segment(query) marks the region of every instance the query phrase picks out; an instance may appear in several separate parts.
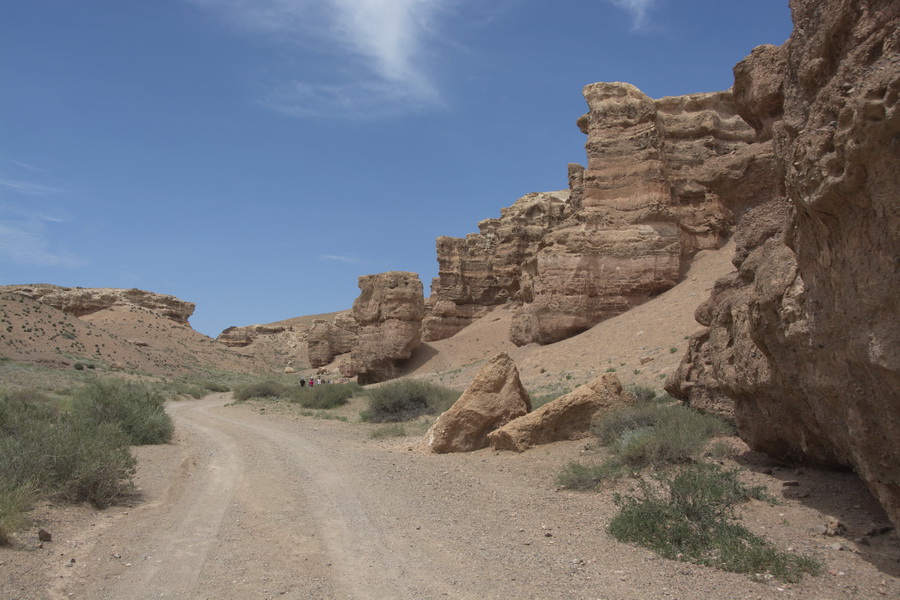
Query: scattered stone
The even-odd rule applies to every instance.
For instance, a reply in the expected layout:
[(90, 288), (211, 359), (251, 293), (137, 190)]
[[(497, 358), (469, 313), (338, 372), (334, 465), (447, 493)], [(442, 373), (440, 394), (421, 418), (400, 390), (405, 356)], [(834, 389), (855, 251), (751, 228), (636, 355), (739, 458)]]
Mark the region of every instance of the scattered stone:
[(43, 542), (48, 542), (52, 541), (52, 534), (45, 529), (41, 528), (38, 533), (38, 539)]
[(784, 487), (796, 487), (800, 486), (800, 485), (799, 481), (793, 480), (787, 480), (782, 483), (783, 488)]

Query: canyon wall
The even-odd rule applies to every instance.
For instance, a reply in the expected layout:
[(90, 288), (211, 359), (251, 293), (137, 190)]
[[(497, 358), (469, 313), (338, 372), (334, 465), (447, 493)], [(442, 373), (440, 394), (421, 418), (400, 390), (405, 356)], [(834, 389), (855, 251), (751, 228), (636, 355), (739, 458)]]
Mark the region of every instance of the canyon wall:
[(773, 184), (783, 196), (755, 206), (738, 228), (737, 275), (718, 282), (710, 299), (697, 310), (697, 319), (707, 328), (694, 338), (678, 372), (667, 383), (667, 390), (695, 405), (732, 400), (739, 434), (753, 447), (785, 461), (854, 469), (884, 506), (894, 524), (900, 526), (900, 328), (897, 291), (900, 287), (900, 25), (900, 3), (869, 0), (792, 0), (794, 31), (784, 47), (760, 47), (735, 68), (735, 93), (739, 112), (754, 128), (760, 140), (773, 144), (776, 176)]
[[(651, 99), (629, 83), (595, 83), (582, 90), (590, 111), (578, 120), (578, 126), (587, 136), (587, 168), (569, 164), (569, 190), (527, 195), (501, 211), (500, 218), (479, 222), (479, 233), (460, 238), (440, 237), (437, 242), (439, 276), (433, 281), (422, 336), (427, 341), (449, 337), (499, 304), (514, 302), (518, 309), (508, 335), (515, 344), (552, 343), (573, 336), (674, 286), (696, 250), (718, 248), (731, 233), (737, 213), (771, 193), (758, 175), (772, 171), (771, 144), (758, 144), (754, 130), (739, 116), (730, 91)], [(750, 178), (761, 182), (750, 189), (738, 184)]]

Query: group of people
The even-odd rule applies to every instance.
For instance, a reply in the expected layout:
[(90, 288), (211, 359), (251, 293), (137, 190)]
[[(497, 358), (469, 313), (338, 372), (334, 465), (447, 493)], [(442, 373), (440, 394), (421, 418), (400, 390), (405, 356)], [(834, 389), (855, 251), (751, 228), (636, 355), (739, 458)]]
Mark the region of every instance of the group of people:
[(320, 385), (324, 383), (332, 383), (329, 381), (325, 381), (321, 378), (317, 379), (313, 377), (309, 377), (308, 382), (305, 378), (301, 378), (299, 382), (301, 388), (307, 386), (312, 387), (315, 385)]

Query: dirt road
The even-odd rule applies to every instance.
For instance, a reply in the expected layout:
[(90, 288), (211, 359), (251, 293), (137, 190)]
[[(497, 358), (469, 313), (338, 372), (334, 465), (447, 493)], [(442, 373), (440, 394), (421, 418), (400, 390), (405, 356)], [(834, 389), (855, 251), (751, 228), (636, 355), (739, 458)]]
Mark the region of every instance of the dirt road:
[[(302, 417), (285, 405), (230, 405), (229, 394), (217, 394), (201, 400), (170, 403), (178, 431), (173, 444), (137, 449), (140, 465), (137, 477), (142, 496), (133, 506), (86, 514), (82, 521), (63, 525), (43, 551), (47, 586), (31, 595), (12, 593), (15, 598), (135, 599), (366, 598), (764, 598), (844, 598), (846, 590), (835, 586), (853, 579), (861, 596), (897, 591), (897, 580), (848, 552), (834, 553), (846, 578), (839, 583), (827, 575), (792, 586), (660, 559), (652, 553), (612, 541), (603, 530), (615, 507), (606, 494), (588, 494), (557, 490), (553, 479), (563, 465), (580, 456), (584, 442), (557, 443), (521, 454), (486, 450), (462, 455), (430, 455), (413, 448), (417, 438), (370, 439), (368, 425)], [(759, 508), (752, 521), (763, 530), (777, 528), (776, 517)], [(782, 506), (779, 513), (807, 509)]]

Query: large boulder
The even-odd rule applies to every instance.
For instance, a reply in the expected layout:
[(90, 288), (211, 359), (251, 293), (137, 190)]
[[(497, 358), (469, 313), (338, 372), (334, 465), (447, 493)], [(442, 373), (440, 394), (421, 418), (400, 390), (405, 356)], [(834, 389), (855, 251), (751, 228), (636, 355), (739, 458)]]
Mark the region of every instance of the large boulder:
[(738, 274), (717, 284), (709, 301), (697, 313), (707, 327), (693, 342), (680, 370), (666, 388), (692, 403), (698, 394), (710, 397), (717, 393), (732, 399), (739, 434), (751, 447), (786, 461), (855, 469), (884, 507), (894, 524), (900, 526), (900, 303), (897, 292), (900, 287), (900, 143), (900, 3), (873, 0), (791, 0), (795, 30), (782, 49), (756, 51), (736, 68), (736, 81), (743, 80), (738, 104), (760, 134), (773, 136), (778, 178), (771, 187), (783, 190), (787, 207), (771, 219), (748, 220), (743, 250), (736, 258)]
[(530, 397), (520, 380), (517, 368), (511, 358), (506, 353), (500, 353), (485, 364), (456, 403), (439, 417), (426, 434), (425, 441), (428, 448), (435, 453), (464, 452), (477, 450), (489, 446), (488, 434), (516, 418), (526, 414), (531, 410)]
[(591, 423), (595, 417), (611, 409), (634, 401), (634, 396), (624, 392), (618, 379), (614, 374), (608, 373), (596, 378), (589, 383), (579, 387), (570, 393), (560, 397), (488, 434), (490, 446), (496, 450), (509, 450), (521, 452), (534, 446), (565, 440), (579, 439), (588, 436)]
[(354, 302), (352, 315), (358, 327), (351, 354), (351, 371), (357, 375), (360, 384), (370, 384), (394, 378), (398, 362), (409, 358), (420, 343), (421, 322), (424, 315), (424, 304), (423, 287), (417, 273), (394, 271), (360, 277), (358, 283), (361, 293)]

